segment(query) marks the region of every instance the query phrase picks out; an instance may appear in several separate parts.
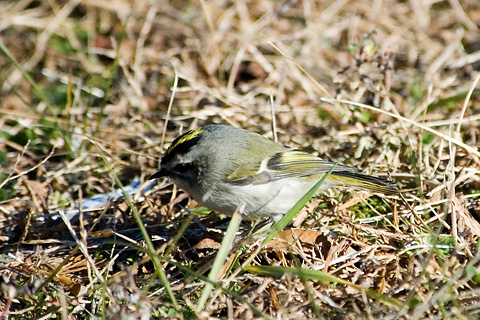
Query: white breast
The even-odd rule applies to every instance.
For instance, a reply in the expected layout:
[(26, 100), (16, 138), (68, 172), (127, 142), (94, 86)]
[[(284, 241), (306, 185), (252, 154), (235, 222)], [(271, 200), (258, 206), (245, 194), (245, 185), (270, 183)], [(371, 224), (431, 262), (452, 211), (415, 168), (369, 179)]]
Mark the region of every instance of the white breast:
[[(224, 185), (216, 188), (212, 188), (203, 195), (197, 195), (191, 194), (195, 199), (210, 209), (226, 214), (231, 215), (237, 210), (242, 209), (242, 215), (248, 219), (271, 218), (277, 221), (291, 209), (300, 199), (306, 193), (311, 189), (316, 182), (315, 180), (305, 182), (301, 181), (297, 178), (287, 178), (265, 184), (241, 186), (231, 185)], [(326, 181), (319, 189), (317, 193), (335, 185)]]

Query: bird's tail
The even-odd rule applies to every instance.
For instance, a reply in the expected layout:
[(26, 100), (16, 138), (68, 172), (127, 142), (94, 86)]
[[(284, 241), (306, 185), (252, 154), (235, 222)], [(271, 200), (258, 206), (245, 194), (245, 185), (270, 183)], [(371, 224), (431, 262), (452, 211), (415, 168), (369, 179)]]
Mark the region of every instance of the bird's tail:
[(328, 179), (334, 182), (340, 186), (349, 186), (361, 188), (370, 190), (376, 192), (380, 192), (389, 195), (394, 194), (398, 194), (399, 192), (394, 181), (388, 180), (382, 178), (361, 174), (355, 172), (345, 171), (333, 171), (328, 178)]

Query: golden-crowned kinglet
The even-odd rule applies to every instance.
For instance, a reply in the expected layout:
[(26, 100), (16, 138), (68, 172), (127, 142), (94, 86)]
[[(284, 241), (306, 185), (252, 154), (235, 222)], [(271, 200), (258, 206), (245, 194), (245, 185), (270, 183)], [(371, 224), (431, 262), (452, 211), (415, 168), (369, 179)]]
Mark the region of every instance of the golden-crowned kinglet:
[[(311, 154), (293, 149), (272, 141), (258, 134), (239, 128), (223, 125), (206, 125), (190, 131), (176, 138), (167, 150), (161, 161), (161, 169), (150, 177), (150, 179), (166, 176), (171, 178), (176, 185), (186, 191), (199, 203), (213, 210), (230, 215), (240, 209), (242, 216), (249, 219), (272, 218), (277, 221), (297, 203), (334, 164), (323, 160)], [(320, 187), (319, 191), (335, 186), (359, 187), (387, 194), (393, 194), (398, 192), (393, 182), (376, 177), (356, 173), (354, 168), (338, 165)]]

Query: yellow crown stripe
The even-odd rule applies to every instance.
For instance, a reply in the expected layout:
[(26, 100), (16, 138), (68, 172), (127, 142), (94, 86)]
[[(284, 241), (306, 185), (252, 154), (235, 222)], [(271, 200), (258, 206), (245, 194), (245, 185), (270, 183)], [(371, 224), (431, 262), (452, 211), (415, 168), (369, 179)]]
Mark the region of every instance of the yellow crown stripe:
[(170, 152), (178, 146), (184, 143), (185, 142), (190, 140), (196, 137), (201, 134), (204, 130), (201, 128), (196, 128), (186, 133), (182, 136), (174, 143), (168, 148), (167, 152)]

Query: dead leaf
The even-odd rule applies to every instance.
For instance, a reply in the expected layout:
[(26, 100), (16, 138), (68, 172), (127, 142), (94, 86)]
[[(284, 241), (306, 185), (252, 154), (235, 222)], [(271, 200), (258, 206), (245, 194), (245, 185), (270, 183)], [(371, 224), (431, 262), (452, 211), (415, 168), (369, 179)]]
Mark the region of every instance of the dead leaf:
[(288, 230), (284, 230), (280, 232), (270, 241), (266, 244), (266, 248), (279, 249), (288, 249), (295, 245), (297, 240), (303, 243), (311, 244), (312, 245), (317, 243), (317, 238), (324, 235), (322, 232), (314, 230), (300, 229), (290, 229)]
[(453, 208), (456, 212), (457, 218), (457, 226), (459, 234), (463, 236), (467, 236), (469, 234), (480, 237), (480, 224), (470, 213), (467, 209), (467, 202), (463, 194), (459, 193), (457, 196), (452, 199)]
[(219, 249), (221, 245), (220, 243), (210, 238), (204, 238), (196, 244), (193, 248), (194, 249)]

